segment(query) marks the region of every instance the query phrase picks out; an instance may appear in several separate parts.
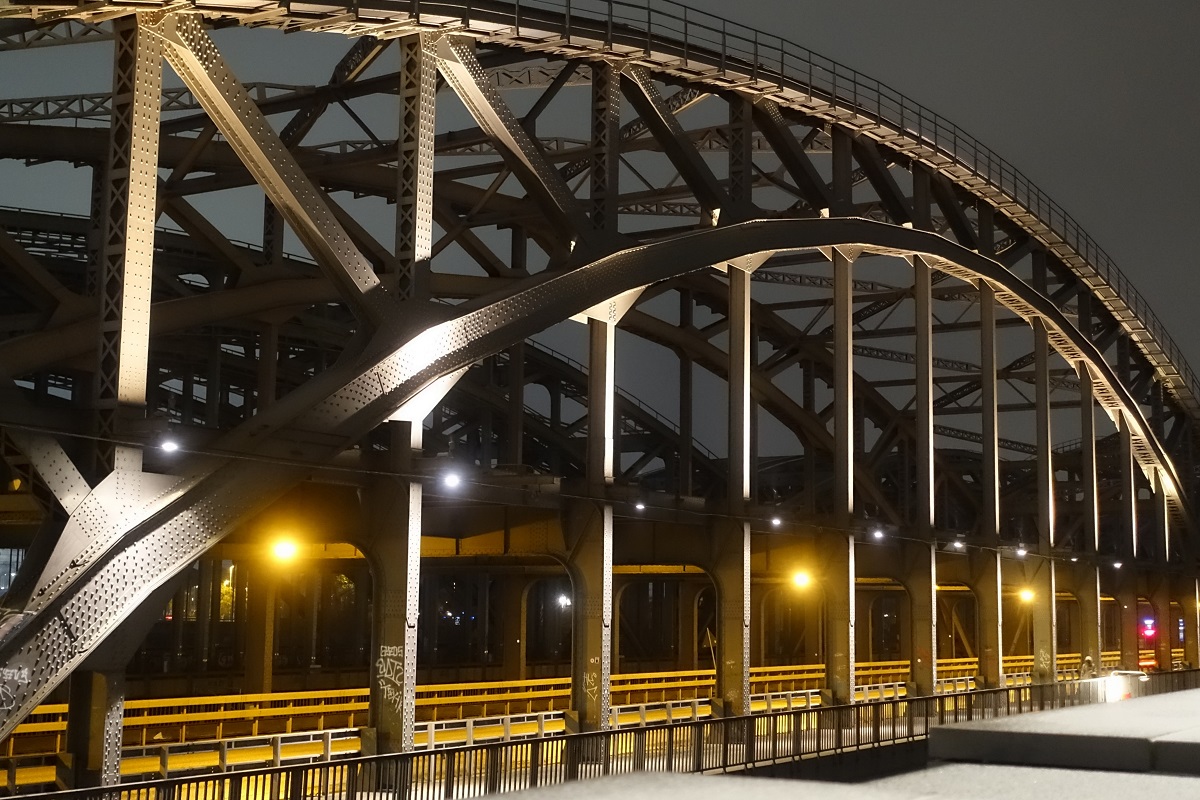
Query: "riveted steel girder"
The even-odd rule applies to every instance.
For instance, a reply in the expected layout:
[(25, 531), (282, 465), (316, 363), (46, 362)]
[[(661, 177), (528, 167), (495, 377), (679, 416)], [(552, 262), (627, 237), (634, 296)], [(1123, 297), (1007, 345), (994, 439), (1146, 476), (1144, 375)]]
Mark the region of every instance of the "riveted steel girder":
[[(86, 566), (62, 579), (55, 591), (40, 602), (30, 621), (0, 642), (0, 665), (31, 677), (16, 688), (16, 712), (0, 724), (2, 736), (118, 625), (121, 616), (250, 513), (297, 481), (302, 472), (293, 465), (296, 453), (312, 459), (326, 458), (355, 441), (434, 380), (527, 337), (573, 311), (577, 313), (632, 288), (757, 252), (829, 247), (849, 242), (866, 252), (895, 256), (922, 255), (938, 270), (995, 287), (997, 300), (1025, 318), (1044, 320), (1050, 342), (1071, 364), (1086, 360), (1094, 370), (1098, 401), (1123, 413), (1138, 462), (1172, 469), (1136, 405), (1091, 343), (1076, 330), (1058, 308), (1020, 283), (1002, 266), (930, 233), (862, 220), (762, 220), (708, 230), (614, 254), (576, 270), (529, 282), (503, 297), (411, 335), (402, 329), (382, 330), (360, 358), (337, 366), (286, 397), (218, 444), (220, 449), (251, 453), (263, 461), (204, 462), (190, 467), (183, 479), (157, 475), (167, 484), (156, 493), (134, 486), (133, 496), (151, 498), (116, 525), (117, 539)], [(111, 476), (92, 495), (100, 502), (107, 492), (124, 493)], [(71, 518), (74, 524), (89, 524), (81, 509)]]
[(377, 325), (384, 321), (394, 304), (378, 290), (380, 283), (371, 267), (258, 108), (247, 95), (203, 28), (199, 17), (188, 15), (169, 15), (150, 29), (163, 41), (165, 58), (190, 88), (238, 154), (276, 208), (280, 210), (310, 253), (316, 258), (348, 303), (369, 323)]

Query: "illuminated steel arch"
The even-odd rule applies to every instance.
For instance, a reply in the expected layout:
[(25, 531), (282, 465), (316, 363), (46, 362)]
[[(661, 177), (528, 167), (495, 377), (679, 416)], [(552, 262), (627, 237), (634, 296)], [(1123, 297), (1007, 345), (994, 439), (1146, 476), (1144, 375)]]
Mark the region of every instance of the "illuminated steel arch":
[[(0, 623), (0, 665), (14, 676), (4, 735), (156, 591), (232, 528), (341, 453), (359, 447), (388, 419), (420, 420), (467, 368), (578, 314), (588, 323), (590, 351), (583, 469), (601, 506), (609, 483), (626, 481), (614, 443), (613, 331), (619, 327), (710, 369), (730, 387), (724, 493), (731, 513), (754, 514), (752, 407), (773, 415), (830, 468), (828, 491), (805, 509), (821, 524), (847, 533), (872, 515), (937, 548), (937, 492), (976, 506), (970, 534), (993, 552), (1027, 534), (1049, 560), (1060, 550), (1142, 557), (1146, 570), (1194, 578), (1190, 448), (1197, 405), (1194, 376), (1146, 304), (1092, 239), (1012, 167), (946, 121), (883, 85), (780, 39), (674, 7), (601, 4), (592, 8), (419, 2), (346, 8), (170, 5), (129, 15), (126, 7), (42, 5), (29, 9), (0, 0), (2, 48), (112, 38), (117, 52), (113, 94), (0, 101), (5, 158), (89, 164), (95, 177), (90, 219), (3, 210), (0, 261), (13, 279), (3, 311), (12, 337), (0, 343), (0, 368), (22, 388), (7, 422), (3, 455), (39, 488), (48, 524)], [(206, 23), (359, 35), (323, 88), (240, 84), (205, 31)], [(206, 194), (255, 184), (266, 194), (262, 243), (234, 243), (192, 203)], [(1071, 454), (1074, 490), (1056, 486), (1051, 391), (1077, 394), (1083, 435)], [(169, 466), (145, 451), (159, 431), (143, 423), (147, 410), (220, 435), (196, 436), (196, 455)], [(999, 436), (998, 379), (1032, 385), (1033, 443)], [(669, 427), (631, 409), (649, 440), (676, 438), (674, 492), (689, 495), (696, 453), (691, 423)], [(334, 192), (395, 202), (395, 244), (385, 245)], [(95, 468), (63, 434), (80, 432), (53, 408), (53, 392), (97, 415)], [(368, 139), (305, 145), (318, 119), (341, 103)], [(397, 137), (381, 137), (347, 104), (398, 95)], [(912, 364), (911, 402), (896, 404), (864, 361)], [(895, 286), (856, 275), (856, 261), (878, 257), (907, 260), (913, 283)], [(1033, 346), (1005, 363), (997, 360), (997, 309), (1033, 336)], [(978, 365), (957, 351), (934, 358), (934, 337), (958, 329), (981, 337)], [(1116, 423), (1115, 467), (1100, 467), (1092, 405), (1101, 406)], [(805, 380), (833, 398), (819, 409), (775, 379), (802, 361)], [(1004, 483), (1025, 492), (1029, 529), (1002, 529)], [(1117, 486), (1106, 495), (1124, 522), (1101, 542), (1099, 472), (1107, 468)], [(453, 93), (476, 126), (438, 133), (434, 110)], [(935, 441), (977, 441), (980, 457), (963, 470)], [(778, 308), (762, 299), (770, 284), (803, 288), (807, 298)], [(934, 301), (979, 309), (968, 322), (934, 320)], [(1153, 535), (1138, 534), (1142, 474), (1153, 498)], [(1001, 468), (1000, 448), (1039, 456), (1032, 469)], [(522, 88), (542, 91), (520, 117), (505, 93)], [(377, 74), (393, 38), (402, 54), (398, 73)], [(934, 425), (935, 414), (976, 415), (979, 426)], [(1064, 495), (1071, 505), (1071, 539), (1055, 534)], [(187, 86), (159, 91), (164, 58)], [(519, 418), (524, 379), (511, 378), (508, 408)], [(284, 255), (285, 228), (311, 257)], [(158, 213), (169, 215), (182, 232), (154, 231)], [(498, 256), (499, 231), (510, 231), (512, 255)], [(790, 312), (804, 306), (812, 326), (799, 328)], [(872, 454), (856, 427), (875, 425)], [(680, 311), (664, 314), (655, 302), (676, 298)], [(555, 132), (572, 112), (586, 124)], [(622, 97), (638, 116), (620, 120)], [(911, 353), (886, 343), (912, 339)]]

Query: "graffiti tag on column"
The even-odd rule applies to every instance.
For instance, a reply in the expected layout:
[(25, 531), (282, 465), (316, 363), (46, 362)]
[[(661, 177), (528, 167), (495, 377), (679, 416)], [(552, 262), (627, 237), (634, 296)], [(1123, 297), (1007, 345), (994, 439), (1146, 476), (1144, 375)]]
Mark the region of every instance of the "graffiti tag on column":
[(585, 673), (585, 692), (590, 700), (594, 702), (597, 698), (599, 686), (597, 673), (591, 672)]
[(1054, 674), (1051, 667), (1051, 660), (1049, 652), (1045, 649), (1040, 649), (1037, 658), (1036, 672), (1045, 678), (1048, 678)]
[(377, 681), (383, 701), (388, 704), (397, 712), (402, 712), (404, 699), (404, 646), (381, 646), (376, 664), (376, 673)]

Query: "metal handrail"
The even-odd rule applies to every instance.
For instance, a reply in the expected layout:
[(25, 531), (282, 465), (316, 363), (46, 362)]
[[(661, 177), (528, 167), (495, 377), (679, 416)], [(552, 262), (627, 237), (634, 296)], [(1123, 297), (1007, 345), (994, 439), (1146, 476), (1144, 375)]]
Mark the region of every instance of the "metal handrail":
[[(1104, 702), (1110, 697), (1106, 678), (888, 700), (863, 704), (795, 709), (752, 716), (732, 717), (577, 734), (553, 740), (533, 739), (454, 748), (343, 759), (323, 763), (134, 783), (34, 795), (49, 800), (112, 800), (116, 797), (141, 798), (203, 797), (214, 798), (285, 797), (291, 800), (315, 800), (335, 795), (351, 800), (381, 795), (421, 798), (474, 796), (613, 774), (655, 771), (714, 773), (740, 771), (756, 763), (788, 761), (858, 751), (860, 756), (879, 746), (924, 740), (932, 726)], [(1152, 674), (1146, 682), (1132, 682), (1127, 690), (1132, 697), (1200, 687), (1200, 670)]]

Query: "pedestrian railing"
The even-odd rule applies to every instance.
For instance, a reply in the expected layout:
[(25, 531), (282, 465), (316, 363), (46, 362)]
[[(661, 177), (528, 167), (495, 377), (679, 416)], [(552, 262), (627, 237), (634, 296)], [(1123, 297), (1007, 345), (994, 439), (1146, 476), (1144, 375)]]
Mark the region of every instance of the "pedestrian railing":
[[(719, 773), (748, 770), (778, 763), (856, 751), (863, 756), (890, 746), (923, 739), (932, 726), (1101, 702), (1112, 697), (1109, 677), (847, 705), (800, 709), (752, 716), (712, 719), (446, 749), (363, 757), (278, 768), (125, 784), (114, 787), (80, 789), (40, 796), (70, 800), (321, 800), (335, 796), (342, 800), (365, 800), (385, 796), (399, 800), (438, 800), (479, 796), (586, 778), (643, 771)], [(1152, 674), (1145, 681), (1127, 681), (1119, 696), (1153, 694), (1200, 687), (1200, 670)]]

